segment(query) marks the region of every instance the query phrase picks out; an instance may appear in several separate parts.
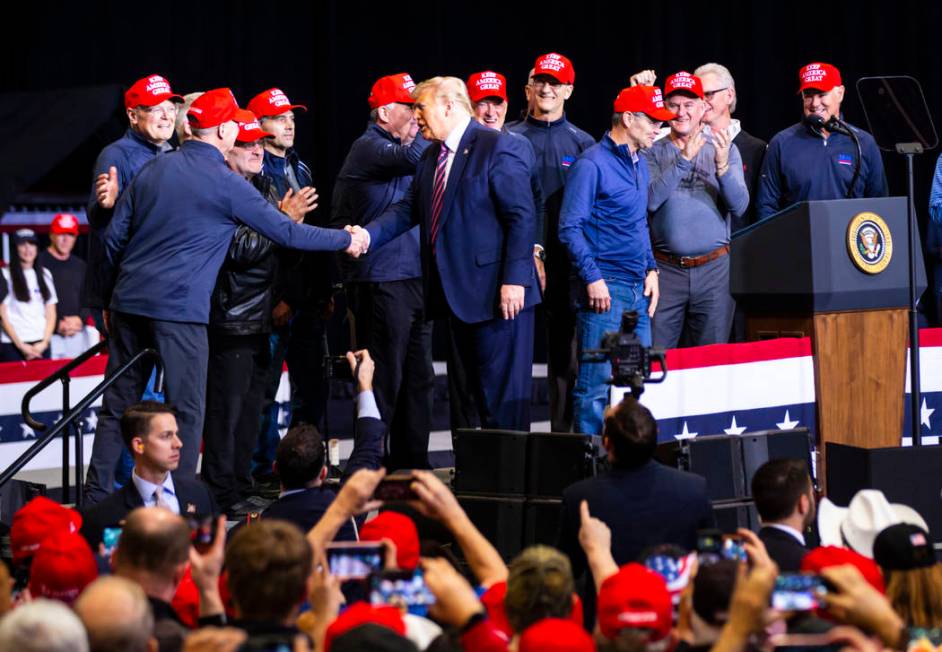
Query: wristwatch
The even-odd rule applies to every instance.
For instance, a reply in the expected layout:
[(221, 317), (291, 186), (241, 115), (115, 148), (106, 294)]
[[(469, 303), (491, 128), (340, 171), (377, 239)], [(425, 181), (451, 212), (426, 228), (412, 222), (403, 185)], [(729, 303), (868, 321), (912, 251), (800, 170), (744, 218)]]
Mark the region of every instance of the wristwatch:
[(545, 262), (545, 256), (546, 258), (545, 250), (543, 246), (539, 244), (534, 244), (534, 256), (538, 258), (543, 262)]

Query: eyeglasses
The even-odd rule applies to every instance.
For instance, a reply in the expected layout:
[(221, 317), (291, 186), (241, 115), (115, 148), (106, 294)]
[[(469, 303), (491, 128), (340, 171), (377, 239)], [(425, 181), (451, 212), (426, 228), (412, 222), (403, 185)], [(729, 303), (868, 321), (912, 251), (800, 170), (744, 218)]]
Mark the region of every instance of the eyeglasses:
[(536, 89), (548, 86), (554, 89), (558, 88), (563, 85), (562, 83), (557, 80), (553, 79), (534, 79), (530, 82), (530, 86)]
[(159, 105), (148, 107), (138, 107), (138, 110), (152, 116), (176, 116), (178, 109), (177, 104), (173, 104), (169, 107)]
[(712, 100), (715, 94), (723, 91), (728, 90), (728, 87), (724, 87), (710, 91), (704, 91), (704, 98), (707, 100)]

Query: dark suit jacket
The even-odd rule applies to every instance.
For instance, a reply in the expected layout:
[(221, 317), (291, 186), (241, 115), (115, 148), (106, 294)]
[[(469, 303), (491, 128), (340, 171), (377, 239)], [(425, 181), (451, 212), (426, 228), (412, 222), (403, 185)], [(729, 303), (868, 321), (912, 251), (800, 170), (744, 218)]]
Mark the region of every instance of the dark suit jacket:
[[(132, 509), (143, 506), (145, 502), (130, 479), (125, 486), (110, 495), (102, 501), (82, 511), (83, 523), (81, 532), (93, 549), (97, 551), (104, 529), (108, 527), (118, 527)], [(173, 484), (180, 507), (181, 515), (218, 515), (218, 508), (208, 487), (198, 480), (184, 478), (173, 475)]]
[(758, 536), (765, 546), (771, 559), (779, 566), (780, 572), (799, 572), (802, 559), (809, 550), (790, 534), (776, 528), (765, 526), (760, 529)]
[(586, 567), (585, 556), (578, 542), (580, 523), (579, 507), (582, 500), (587, 500), (590, 513), (607, 524), (612, 533), (612, 554), (617, 564), (621, 565), (636, 560), (644, 549), (654, 544), (673, 543), (690, 550), (696, 549), (697, 530), (714, 527), (714, 517), (703, 477), (672, 468), (653, 460), (636, 470), (612, 470), (602, 475), (575, 483), (564, 490), (558, 548), (569, 556), (575, 577), (579, 577)]
[[(430, 230), (434, 176), (440, 145), (436, 142), (424, 152), (408, 194), (366, 227), (371, 237), (371, 248), (377, 248), (419, 223), (426, 296), (432, 303), (436, 293), (429, 290), (431, 279), (438, 277), (448, 309), (465, 323), (478, 323), (499, 317), (499, 291), (502, 284), (525, 286), (525, 308), (540, 302), (532, 254), (535, 237), (535, 211), (528, 156), (521, 139), (483, 127), (472, 119), (456, 151), (447, 182), (441, 210), (434, 258), (431, 253)], [(432, 312), (443, 312), (444, 306), (428, 306)]]
[(739, 151), (743, 165), (744, 178), (749, 192), (749, 205), (745, 214), (733, 222), (732, 227), (733, 232), (752, 224), (756, 221), (755, 207), (758, 191), (758, 182), (767, 147), (766, 142), (741, 130), (734, 139), (733, 143)]
[[(280, 519), (294, 523), (304, 532), (310, 530), (321, 518), (335, 497), (335, 492), (328, 487), (318, 486), (284, 496), (279, 498), (266, 508), (261, 515), (263, 519)], [(381, 420), (370, 417), (359, 417), (356, 422), (356, 428), (354, 448), (345, 468), (342, 481), (361, 468), (378, 469), (382, 461), (384, 440), (387, 428)], [(353, 541), (357, 539), (352, 523), (348, 522), (339, 531), (334, 540), (339, 541)], [(230, 530), (230, 536), (234, 534), (242, 524)]]

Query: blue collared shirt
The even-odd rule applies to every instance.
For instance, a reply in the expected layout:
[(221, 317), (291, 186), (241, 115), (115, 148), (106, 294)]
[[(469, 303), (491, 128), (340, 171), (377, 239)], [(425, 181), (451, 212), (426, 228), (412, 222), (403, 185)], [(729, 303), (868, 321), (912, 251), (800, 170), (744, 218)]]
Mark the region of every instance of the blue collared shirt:
[(625, 145), (616, 145), (607, 132), (600, 142), (587, 150), (576, 160), (569, 173), (560, 214), (559, 238), (567, 248), (576, 270), (585, 285), (604, 278), (612, 278), (628, 282), (644, 281), (647, 270), (656, 269), (648, 229), (647, 211), (649, 174), (646, 163)]
[[(139, 494), (142, 498), (145, 507), (153, 507), (157, 506), (156, 495), (157, 485), (141, 478), (134, 469), (132, 472), (132, 481)], [(171, 474), (167, 473), (166, 477), (161, 486), (162, 490), (163, 501), (170, 510), (177, 514), (181, 513), (179, 501), (176, 495)]]

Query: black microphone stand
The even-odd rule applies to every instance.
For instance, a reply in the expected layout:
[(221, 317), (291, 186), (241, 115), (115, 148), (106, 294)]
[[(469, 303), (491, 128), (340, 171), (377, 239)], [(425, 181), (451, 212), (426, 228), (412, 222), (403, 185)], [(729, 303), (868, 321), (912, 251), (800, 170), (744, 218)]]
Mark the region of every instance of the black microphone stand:
[(854, 190), (861, 171), (862, 159), (862, 148), (858, 137), (852, 128), (847, 125), (836, 116), (832, 116), (825, 125), (825, 129), (832, 132), (845, 134), (851, 138), (855, 144), (857, 152), (853, 176), (849, 187), (845, 196), (848, 199), (854, 198)]

